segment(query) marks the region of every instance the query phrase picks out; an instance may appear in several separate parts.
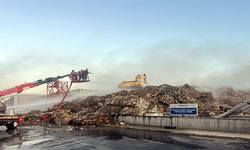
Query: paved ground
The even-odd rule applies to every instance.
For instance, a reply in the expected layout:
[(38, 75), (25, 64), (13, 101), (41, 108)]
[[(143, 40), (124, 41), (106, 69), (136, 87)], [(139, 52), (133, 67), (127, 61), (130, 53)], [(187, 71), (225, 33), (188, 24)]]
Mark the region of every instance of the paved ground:
[[(193, 150), (197, 149), (222, 150), (246, 150), (250, 149), (250, 140), (236, 137), (222, 138), (213, 136), (205, 137), (203, 135), (208, 136), (207, 132), (183, 130), (174, 130), (155, 127), (151, 127), (120, 125), (120, 126), (100, 128), (90, 129), (86, 129), (72, 132), (68, 132), (70, 128), (52, 128), (41, 126), (27, 126), (17, 130), (6, 131), (6, 127), (0, 127), (0, 149), (3, 150), (28, 150), (59, 150), (57, 149), (77, 150), (139, 150), (137, 149), (150, 150), (154, 149), (161, 150), (169, 149), (174, 150)], [(216, 135), (222, 135), (221, 133)]]
[(154, 131), (164, 132), (176, 134), (192, 135), (208, 137), (212, 137), (229, 138), (234, 138), (250, 140), (250, 134), (231, 133), (225, 132), (206, 131), (200, 130), (185, 130), (173, 129), (169, 129), (158, 127), (143, 126), (133, 125), (120, 125), (118, 126), (113, 126), (115, 127), (131, 129), (143, 130)]

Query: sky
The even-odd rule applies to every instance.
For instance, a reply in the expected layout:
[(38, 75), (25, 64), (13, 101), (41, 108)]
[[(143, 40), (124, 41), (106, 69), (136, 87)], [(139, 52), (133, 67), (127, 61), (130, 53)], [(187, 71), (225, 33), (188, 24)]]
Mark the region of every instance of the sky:
[[(74, 84), (72, 88), (79, 88), (102, 91), (109, 90), (118, 90), (117, 85), (124, 80), (131, 81), (139, 74), (147, 74), (148, 85), (156, 85), (169, 84), (175, 86), (181, 86), (185, 84), (200, 86), (211, 86), (218, 87), (229, 86), (246, 89), (250, 88), (250, 28), (250, 0), (244, 0), (167, 0), (0, 0), (0, 89), (3, 90), (23, 83), (60, 75), (68, 74), (73, 70), (89, 69), (91, 83)], [(47, 86), (26, 90), (32, 93), (45, 92)]]

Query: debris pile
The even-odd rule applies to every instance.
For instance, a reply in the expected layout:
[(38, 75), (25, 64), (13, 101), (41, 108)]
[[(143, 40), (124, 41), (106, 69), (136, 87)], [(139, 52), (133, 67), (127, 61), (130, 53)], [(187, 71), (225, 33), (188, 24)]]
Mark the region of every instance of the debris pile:
[(243, 101), (250, 99), (250, 90), (236, 90), (231, 87), (222, 87), (224, 88), (220, 88), (218, 91), (219, 94), (217, 100), (222, 103), (230, 105), (230, 106), (234, 106)]
[[(245, 90), (233, 89), (232, 87), (228, 86), (229, 87), (223, 87), (216, 90), (216, 95), (213, 105), (214, 105), (215, 114), (213, 111), (213, 115), (214, 114), (218, 115), (228, 111), (229, 110), (233, 107), (237, 105), (242, 102), (250, 99), (250, 90), (248, 89), (249, 90), (243, 89)], [(242, 113), (243, 114), (250, 114), (248, 109), (247, 111)], [(212, 111), (211, 109), (210, 111)]]
[(199, 109), (200, 114), (203, 114), (204, 108), (213, 101), (213, 97), (211, 92), (198, 92), (192, 87), (186, 84), (181, 87), (176, 87), (165, 84), (160, 86), (149, 86), (139, 90), (127, 91), (122, 91), (101, 97), (105, 102), (106, 107), (112, 107), (112, 115), (124, 115), (141, 116), (154, 113), (166, 115), (170, 115), (169, 112), (169, 108), (170, 104), (187, 103), (198, 103)]
[[(112, 116), (117, 115), (143, 116), (153, 114), (161, 115), (165, 116), (169, 116), (170, 114), (169, 108), (170, 104), (189, 103), (198, 103), (198, 109), (200, 117), (208, 117), (221, 114), (225, 112), (233, 106), (241, 102), (250, 98), (250, 91), (237, 91), (230, 87), (227, 87), (219, 89), (220, 96), (218, 98), (214, 98), (211, 92), (205, 92), (197, 91), (194, 87), (187, 84), (180, 86), (173, 86), (166, 84), (158, 86), (149, 86), (142, 89), (134, 90), (130, 91), (124, 90), (114, 93), (103, 96), (90, 96), (85, 99), (78, 98), (70, 102), (64, 102), (53, 118), (50, 121), (50, 123), (54, 123), (60, 125), (70, 125), (91, 127), (102, 126), (106, 126), (110, 125), (114, 123)], [(46, 113), (46, 116), (50, 116), (58, 105), (54, 105), (53, 107), (44, 112), (38, 111), (33, 111), (29, 113), (29, 115), (40, 116)]]

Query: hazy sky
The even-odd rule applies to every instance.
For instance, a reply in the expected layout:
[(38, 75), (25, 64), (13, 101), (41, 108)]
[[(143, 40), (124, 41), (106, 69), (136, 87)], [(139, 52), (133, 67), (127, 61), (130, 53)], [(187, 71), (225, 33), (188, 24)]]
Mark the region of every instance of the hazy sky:
[(148, 84), (153, 85), (169, 84), (174, 85), (182, 85), (186, 83), (199, 86), (232, 86), (238, 88), (250, 88), (250, 16), (250, 0), (141, 0), (17, 0), (0, 0), (0, 84), (0, 90), (27, 82), (54, 76), (68, 74), (72, 69), (77, 70), (88, 68), (92, 72), (91, 83), (74, 85), (75, 88), (86, 88), (94, 90), (111, 89), (117, 89), (117, 84), (125, 80), (134, 80), (136, 75), (146, 73), (148, 77)]

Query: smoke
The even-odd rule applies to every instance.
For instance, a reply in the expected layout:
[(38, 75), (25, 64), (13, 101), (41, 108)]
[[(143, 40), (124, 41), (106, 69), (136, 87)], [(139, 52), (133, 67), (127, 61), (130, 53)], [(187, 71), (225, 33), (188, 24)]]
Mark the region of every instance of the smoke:
[(250, 53), (245, 48), (247, 43), (243, 43), (220, 41), (222, 42), (214, 41), (195, 42), (187, 40), (169, 40), (153, 45), (147, 45), (128, 53), (124, 54), (125, 49), (118, 49), (104, 57), (101, 66), (96, 66), (99, 68), (104, 68), (108, 69), (97, 73), (102, 75), (95, 78), (98, 78), (98, 80), (111, 81), (118, 83), (127, 80), (134, 80), (135, 75), (146, 73), (148, 78), (149, 85), (171, 84), (172, 85), (183, 85), (186, 83), (199, 86), (213, 86), (217, 87), (222, 86), (231, 86), (239, 88), (246, 88), (248, 84), (249, 65), (248, 67), (249, 62), (248, 57)]
[(60, 99), (55, 99), (51, 100), (45, 99), (39, 99), (41, 100), (32, 101), (34, 102), (29, 102), (29, 104), (25, 104), (16, 106), (7, 106), (8, 110), (10, 109), (14, 109), (14, 112), (15, 114), (20, 113), (27, 113), (31, 111), (32, 110), (40, 110), (44, 111), (48, 108), (53, 106), (54, 105), (59, 103), (60, 101)]
[[(62, 101), (62, 97), (59, 97), (51, 99), (43, 98), (32, 101), (29, 101), (28, 103), (24, 101), (24, 102), (19, 105), (13, 106), (7, 106), (8, 110), (9, 109), (13, 108), (16, 114), (17, 113), (27, 113), (31, 111), (32, 110), (39, 110), (44, 111), (53, 106), (53, 105), (57, 105)], [(79, 93), (79, 91), (71, 91), (67, 96), (64, 101), (65, 102), (66, 102), (78, 99), (84, 99), (88, 96), (94, 93), (96, 95), (100, 95), (103, 93), (99, 93), (95, 91), (85, 91), (85, 93)]]
[(225, 71), (217, 72), (212, 73), (203, 78), (197, 80), (193, 80), (192, 84), (203, 86), (210, 86), (219, 87), (230, 86), (239, 89), (249, 89), (250, 85), (249, 74), (250, 76), (250, 65), (246, 65), (248, 66), (241, 66), (226, 70)]
[[(78, 50), (71, 50), (67, 48), (52, 51), (35, 48), (41, 50), (38, 52), (32, 52), (35, 50), (29, 50), (21, 55), (6, 54), (5, 58), (13, 58), (8, 60), (3, 58), (0, 62), (0, 83), (1, 81), (0, 89), (10, 88), (23, 83), (45, 78), (68, 74), (72, 70), (78, 70), (87, 68), (94, 74), (89, 74), (91, 82), (78, 84), (73, 84), (72, 89), (89, 89), (104, 93), (119, 91), (117, 85), (125, 80), (128, 81), (133, 81), (136, 75), (141, 74), (147, 74), (148, 85), (154, 85), (169, 84), (174, 86), (187, 84), (201, 86), (213, 86), (217, 87), (224, 86), (232, 86), (238, 88), (248, 88), (249, 82), (248, 78), (250, 71), (249, 61), (248, 57), (250, 53), (247, 49), (248, 45), (247, 42), (215, 41), (211, 41), (173, 40), (166, 40), (159, 43), (136, 46), (124, 46), (108, 49), (101, 51), (102, 46), (96, 46), (92, 45), (93, 50), (86, 50), (82, 48)], [(46, 85), (24, 91), (24, 93), (46, 93)], [(61, 80), (69, 81), (68, 77)]]

